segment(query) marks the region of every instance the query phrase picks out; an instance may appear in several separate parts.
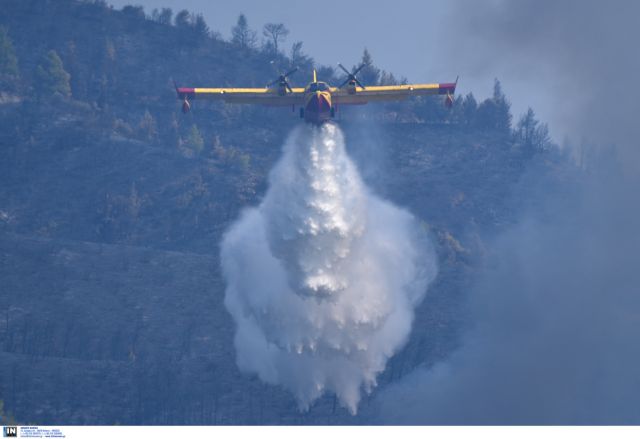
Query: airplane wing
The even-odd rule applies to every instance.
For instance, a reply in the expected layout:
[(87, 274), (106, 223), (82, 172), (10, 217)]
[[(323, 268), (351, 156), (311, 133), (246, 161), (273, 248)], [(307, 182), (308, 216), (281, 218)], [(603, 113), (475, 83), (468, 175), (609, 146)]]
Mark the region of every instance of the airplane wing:
[(176, 89), (179, 99), (185, 100), (217, 100), (224, 101), (228, 103), (249, 104), (260, 104), (272, 106), (278, 106), (303, 105), (304, 88), (292, 88), (292, 91), (282, 95), (278, 93), (277, 89), (265, 88), (195, 88), (177, 87)]
[(354, 93), (350, 93), (347, 89), (341, 88), (332, 88), (332, 99), (333, 103), (342, 105), (357, 104), (363, 104), (369, 102), (402, 100), (412, 96), (429, 95), (453, 95), (456, 87), (456, 83), (435, 83), (433, 84), (415, 84), (384, 86), (366, 86), (366, 88), (357, 87)]

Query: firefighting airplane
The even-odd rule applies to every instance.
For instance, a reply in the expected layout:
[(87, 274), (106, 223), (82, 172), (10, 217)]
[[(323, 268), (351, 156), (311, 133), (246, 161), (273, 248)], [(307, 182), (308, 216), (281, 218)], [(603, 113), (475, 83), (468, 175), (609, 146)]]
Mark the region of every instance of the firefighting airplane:
[(339, 105), (355, 105), (373, 102), (402, 100), (411, 96), (428, 95), (445, 95), (445, 105), (451, 107), (457, 82), (451, 83), (416, 84), (381, 86), (366, 86), (362, 84), (355, 75), (367, 65), (363, 64), (350, 73), (341, 63), (337, 65), (347, 74), (347, 78), (338, 88), (317, 80), (316, 70), (313, 71), (313, 81), (304, 88), (291, 88), (287, 78), (299, 69), (297, 68), (283, 74), (264, 88), (200, 88), (176, 87), (178, 98), (183, 101), (182, 110), (186, 114), (191, 108), (190, 101), (196, 99), (221, 100), (228, 103), (249, 104), (261, 104), (269, 106), (291, 106), (294, 112), (298, 106), (300, 117), (313, 124), (321, 124), (333, 118)]

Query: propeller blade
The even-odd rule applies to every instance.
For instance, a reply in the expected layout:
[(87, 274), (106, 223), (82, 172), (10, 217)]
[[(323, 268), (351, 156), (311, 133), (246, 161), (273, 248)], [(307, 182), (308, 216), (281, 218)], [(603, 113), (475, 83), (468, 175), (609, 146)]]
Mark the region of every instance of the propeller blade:
[[(276, 79), (266, 85), (267, 89), (268, 88), (276, 84), (284, 85), (287, 88), (291, 91), (291, 87), (290, 86), (287, 82), (286, 78), (296, 72), (300, 68), (296, 67), (284, 74), (280, 74)], [(273, 60), (271, 63), (273, 64)]]
[(356, 70), (352, 72), (352, 76), (353, 74), (354, 76), (361, 70), (366, 66), (369, 64), (363, 63), (356, 69)]
[(359, 66), (352, 71), (354, 72), (350, 72), (340, 63), (338, 63), (338, 65), (347, 75), (347, 79), (341, 86), (340, 84), (339, 88), (345, 87), (344, 86), (351, 81), (353, 81), (359, 86), (363, 89), (365, 89), (365, 86), (360, 82), (356, 76), (356, 74), (362, 70), (362, 69), (368, 65), (367, 63), (363, 63)]
[(288, 91), (292, 93), (293, 91), (289, 83), (285, 80), (284, 84), (288, 90)]
[(338, 63), (338, 65), (347, 75), (351, 75), (351, 73), (340, 63)]
[(298, 71), (298, 67), (295, 67), (295, 68), (291, 70), (282, 76), (285, 78), (291, 75), (297, 71)]

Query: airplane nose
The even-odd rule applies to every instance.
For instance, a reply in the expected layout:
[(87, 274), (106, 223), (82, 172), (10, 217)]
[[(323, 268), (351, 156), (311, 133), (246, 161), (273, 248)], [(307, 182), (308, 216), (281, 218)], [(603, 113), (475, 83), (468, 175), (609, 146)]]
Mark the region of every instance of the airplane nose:
[(323, 112), (330, 111), (331, 106), (326, 96), (321, 92), (316, 92), (311, 98), (308, 105), (309, 109), (311, 109), (316, 112)]

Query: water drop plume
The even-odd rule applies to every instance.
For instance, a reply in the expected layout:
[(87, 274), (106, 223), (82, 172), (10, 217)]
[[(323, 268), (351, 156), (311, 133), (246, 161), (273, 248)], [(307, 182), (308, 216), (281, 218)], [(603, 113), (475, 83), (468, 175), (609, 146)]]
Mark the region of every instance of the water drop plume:
[(259, 207), (245, 210), (224, 236), (221, 251), (222, 268), (227, 284), (225, 305), (236, 322), (235, 346), (238, 366), (243, 371), (257, 374), (264, 382), (282, 385), (294, 394), (301, 410), (308, 409), (311, 403), (325, 392), (335, 393), (341, 404), (355, 414), (363, 390), (369, 393), (376, 384), (376, 377), (385, 367), (387, 360), (403, 346), (409, 335), (416, 305), (423, 299), (429, 283), (436, 275), (436, 258), (425, 230), (412, 215), (373, 195), (364, 184), (355, 166), (346, 153), (343, 134), (335, 124), (325, 124), (319, 127), (306, 125), (295, 128), (284, 145), (284, 154), (270, 174), (268, 191)]

